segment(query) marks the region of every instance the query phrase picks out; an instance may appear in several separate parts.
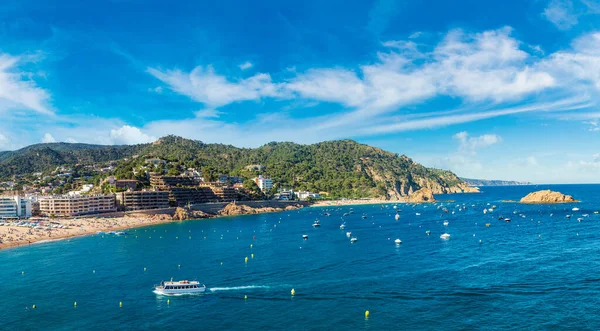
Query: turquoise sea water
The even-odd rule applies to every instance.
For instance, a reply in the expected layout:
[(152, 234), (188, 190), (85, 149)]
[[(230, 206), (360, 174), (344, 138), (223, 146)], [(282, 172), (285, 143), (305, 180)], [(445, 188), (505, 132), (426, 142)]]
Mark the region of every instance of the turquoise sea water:
[[(381, 329), (600, 329), (600, 216), (592, 213), (600, 208), (600, 185), (563, 185), (557, 186), (483, 188), (483, 194), (437, 196), (456, 201), (442, 204), (449, 212), (445, 213), (435, 205), (397, 205), (402, 210), (400, 221), (395, 221), (392, 205), (354, 205), (352, 214), (342, 217), (351, 207), (311, 208), (289, 212), (176, 223), (131, 230), (128, 236), (90, 236), (0, 251), (0, 292), (0, 330), (52, 329), (68, 330), (81, 329), (236, 329), (240, 330)], [(158, 296), (152, 292), (152, 286), (171, 277), (178, 279), (198, 279), (211, 289), (204, 295), (169, 297)], [(546, 188), (554, 189), (581, 199), (582, 203), (544, 206), (503, 203), (502, 199), (518, 199), (531, 191)], [(345, 231), (351, 231), (359, 240), (351, 245)], [(318, 216), (323, 226), (315, 229), (311, 225)], [(493, 213), (483, 214), (482, 209), (498, 206)], [(451, 234), (450, 241), (439, 237), (444, 232)], [(404, 241), (399, 247), (394, 244), (396, 237)], [(511, 218), (511, 222), (499, 221), (500, 216)], [(342, 221), (346, 222), (346, 230), (338, 229)], [(370, 317), (365, 320), (365, 310), (370, 310)]]

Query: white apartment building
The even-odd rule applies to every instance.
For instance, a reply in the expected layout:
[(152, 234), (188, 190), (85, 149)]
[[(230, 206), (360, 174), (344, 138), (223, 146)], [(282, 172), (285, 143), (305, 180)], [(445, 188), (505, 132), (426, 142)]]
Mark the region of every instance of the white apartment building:
[(115, 196), (113, 195), (80, 195), (76, 196), (60, 196), (44, 197), (39, 199), (40, 207), (40, 214), (47, 216), (51, 216), (51, 215), (60, 217), (65, 216), (72, 216), (103, 213), (116, 211)]
[(254, 179), (254, 180), (259, 188), (260, 188), (262, 192), (269, 191), (272, 187), (273, 189), (273, 183), (271, 179), (269, 178), (265, 178), (261, 175), (258, 175), (260, 176)]
[(28, 218), (31, 217), (32, 209), (32, 203), (30, 199), (18, 196), (0, 196), (0, 219)]

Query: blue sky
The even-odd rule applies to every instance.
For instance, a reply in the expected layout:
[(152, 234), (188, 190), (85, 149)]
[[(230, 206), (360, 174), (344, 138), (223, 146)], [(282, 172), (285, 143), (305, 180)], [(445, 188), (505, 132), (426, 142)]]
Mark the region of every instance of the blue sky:
[(424, 165), (452, 170), (462, 177), (525, 180), (541, 183), (600, 183), (600, 0), (436, 1), (179, 1), (117, 0), (93, 1), (4, 0), (0, 6), (0, 150), (13, 150), (33, 143), (59, 141), (107, 144), (147, 143), (168, 134), (253, 148), (271, 141), (292, 141), (303, 143), (349, 138), (409, 156)]

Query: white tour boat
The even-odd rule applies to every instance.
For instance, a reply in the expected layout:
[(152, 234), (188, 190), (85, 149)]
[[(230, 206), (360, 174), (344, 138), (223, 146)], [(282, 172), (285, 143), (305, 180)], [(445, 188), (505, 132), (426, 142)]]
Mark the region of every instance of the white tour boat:
[(187, 294), (191, 294), (202, 293), (206, 291), (206, 286), (196, 281), (180, 280), (182, 281), (173, 281), (171, 278), (171, 281), (164, 281), (159, 285), (155, 287), (154, 291), (156, 294), (167, 295)]

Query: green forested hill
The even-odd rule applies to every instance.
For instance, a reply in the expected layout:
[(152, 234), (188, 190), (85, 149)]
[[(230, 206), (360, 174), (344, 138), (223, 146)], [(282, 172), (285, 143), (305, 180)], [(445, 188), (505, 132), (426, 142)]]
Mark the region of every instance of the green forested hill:
[(249, 149), (220, 144), (205, 144), (201, 142), (173, 136), (167, 136), (154, 143), (131, 146), (105, 146), (74, 144), (46, 144), (34, 145), (15, 152), (7, 152), (12, 155), (0, 154), (0, 174), (4, 177), (19, 174), (52, 170), (60, 165), (91, 164), (115, 160), (120, 160), (114, 175), (121, 178), (133, 178), (132, 169), (144, 164), (147, 158), (156, 157), (190, 168), (204, 168), (206, 173), (236, 175), (249, 178), (259, 175), (258, 171), (245, 169), (247, 165), (259, 164), (265, 167), (259, 173), (271, 177), (279, 187), (283, 187), (320, 192), (324, 191), (335, 197), (374, 197), (397, 198), (423, 187), (429, 187), (436, 193), (461, 192), (468, 189), (467, 185), (451, 172), (423, 167), (405, 156), (401, 156), (349, 140), (331, 141), (308, 145), (302, 145), (288, 142), (276, 143), (269, 143), (259, 148)]

